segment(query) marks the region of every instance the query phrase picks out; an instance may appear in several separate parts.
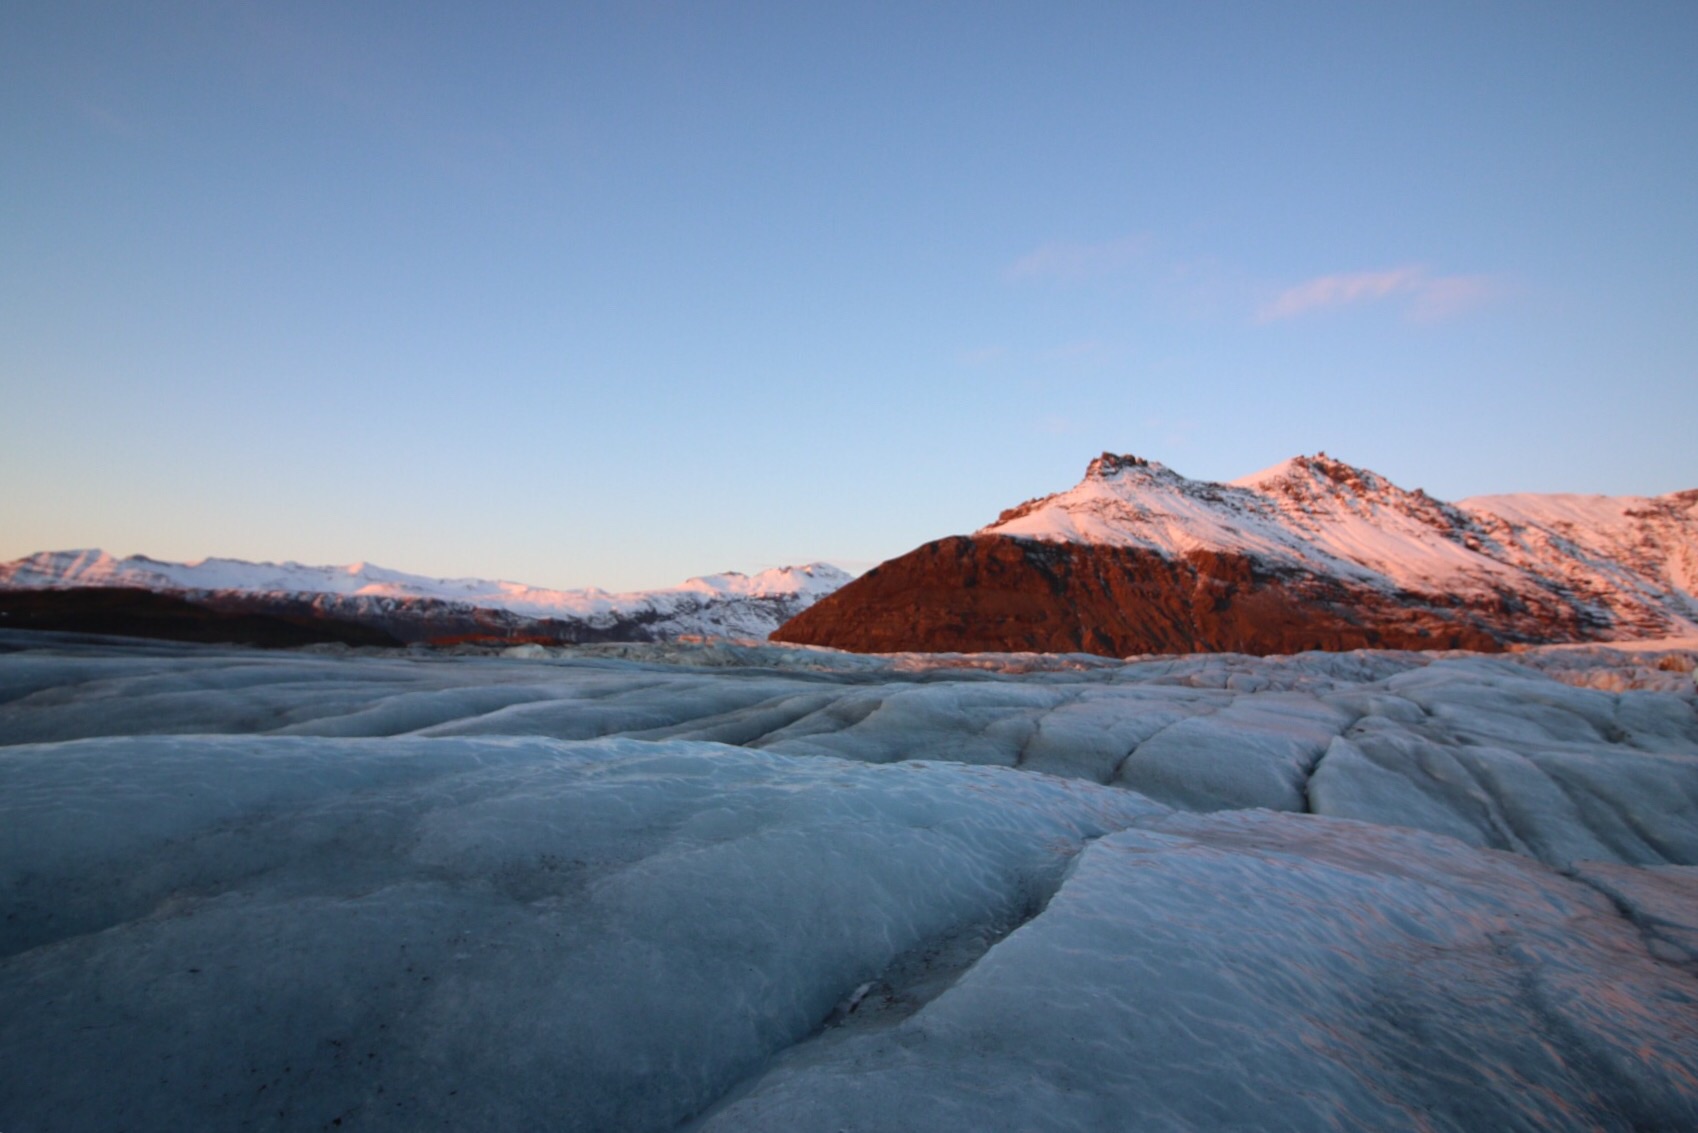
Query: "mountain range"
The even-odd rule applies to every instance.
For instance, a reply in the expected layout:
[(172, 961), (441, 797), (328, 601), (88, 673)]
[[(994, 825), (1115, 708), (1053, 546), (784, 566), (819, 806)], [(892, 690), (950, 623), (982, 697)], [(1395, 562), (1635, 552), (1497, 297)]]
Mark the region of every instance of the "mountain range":
[(361, 644), (665, 641), (692, 636), (771, 640), (865, 652), (1084, 652), (1113, 656), (1197, 652), (1285, 653), (1370, 647), (1496, 651), (1521, 643), (1645, 640), (1698, 635), (1698, 489), (1652, 497), (1557, 494), (1482, 495), (1451, 504), (1318, 452), (1227, 483), (1190, 479), (1151, 459), (1103, 453), (1070, 490), (1027, 500), (971, 534), (935, 539), (856, 578), (826, 563), (693, 578), (674, 588), (626, 593), (549, 590), (506, 581), (431, 578), (362, 563), (329, 567), (207, 559), (188, 565), (94, 550), (43, 552), (0, 566), (0, 625), (286, 645), (326, 639)]
[(510, 582), (467, 578), (439, 579), (361, 563), (344, 566), (309, 566), (211, 558), (189, 564), (164, 562), (138, 555), (119, 558), (98, 550), (42, 552), (0, 566), (0, 612), (10, 624), (170, 636), (155, 629), (188, 629), (195, 640), (255, 640), (265, 644), (296, 644), (303, 640), (341, 640), (356, 644), (451, 644), (468, 641), (565, 643), (668, 640), (691, 635), (758, 639), (851, 577), (827, 562), (775, 568), (752, 575), (733, 572), (693, 578), (674, 588), (623, 593), (595, 589), (551, 590)]
[(1450, 504), (1324, 454), (1300, 456), (1228, 484), (1189, 479), (1155, 461), (1106, 453), (1091, 462), (1078, 486), (1014, 506), (977, 532), (933, 541), (869, 571), (785, 624), (772, 639), (866, 652), (1026, 650), (1131, 655), (1155, 652), (1232, 651), (1259, 654), (1366, 647), (1499, 650), (1516, 643), (1646, 639), (1698, 634), (1698, 489), (1651, 497), (1550, 494), (1485, 495)]

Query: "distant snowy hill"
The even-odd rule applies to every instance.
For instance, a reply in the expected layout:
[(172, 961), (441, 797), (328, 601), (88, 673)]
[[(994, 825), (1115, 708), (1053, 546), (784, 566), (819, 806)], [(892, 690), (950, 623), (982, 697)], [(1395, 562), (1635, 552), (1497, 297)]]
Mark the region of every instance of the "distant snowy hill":
[(850, 574), (825, 562), (771, 569), (751, 576), (736, 572), (693, 578), (674, 588), (624, 593), (592, 589), (561, 591), (477, 578), (438, 579), (361, 563), (344, 566), (261, 563), (215, 557), (188, 564), (164, 562), (137, 555), (120, 559), (97, 549), (38, 553), (0, 566), (0, 589), (129, 588), (183, 596), (227, 610), (321, 617), (379, 627), (405, 642), (486, 638), (562, 641), (666, 640), (686, 635), (763, 639), (776, 626), (849, 580)]
[(974, 535), (938, 541), (880, 567), (780, 632), (783, 640), (874, 650), (1032, 648), (1120, 653), (1199, 649), (1269, 652), (1378, 645), (1493, 648), (1515, 641), (1619, 640), (1692, 634), (1698, 624), (1698, 490), (1651, 498), (1523, 494), (1447, 503), (1322, 454), (1298, 457), (1229, 484), (1191, 480), (1151, 460), (1106, 454), (1093, 461), (1077, 487), (1011, 508)]

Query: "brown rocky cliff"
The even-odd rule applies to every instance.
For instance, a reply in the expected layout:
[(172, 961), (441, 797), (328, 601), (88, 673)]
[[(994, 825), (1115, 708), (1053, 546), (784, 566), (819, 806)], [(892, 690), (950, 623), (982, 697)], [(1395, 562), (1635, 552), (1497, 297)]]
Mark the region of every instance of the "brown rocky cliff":
[(1508, 641), (1580, 637), (1579, 627), (1523, 626), (1502, 610), (1443, 604), (1444, 599), (1393, 595), (1314, 574), (1270, 572), (1245, 555), (1200, 550), (1175, 559), (1137, 548), (1041, 542), (992, 534), (944, 538), (884, 563), (793, 618), (771, 635), (773, 641), (821, 645), (859, 652), (940, 651), (1086, 652), (1112, 656), (1157, 652), (1223, 651), (1264, 654), (1367, 648), (1500, 650)]

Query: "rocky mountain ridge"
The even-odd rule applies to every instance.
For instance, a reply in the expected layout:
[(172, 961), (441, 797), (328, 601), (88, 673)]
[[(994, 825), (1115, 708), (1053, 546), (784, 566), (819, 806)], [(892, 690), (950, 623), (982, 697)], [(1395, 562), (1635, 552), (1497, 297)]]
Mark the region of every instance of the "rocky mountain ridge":
[(1324, 454), (1301, 456), (1231, 483), (1191, 480), (1153, 460), (1106, 453), (1092, 461), (1078, 486), (1012, 507), (974, 534), (938, 540), (882, 565), (784, 626), (773, 639), (866, 651), (1035, 649), (1129, 655), (1149, 652), (1236, 651), (1260, 654), (1365, 647), (1500, 649), (1513, 643), (1661, 638), (1698, 633), (1698, 490), (1648, 497), (1519, 494), (1445, 502)]

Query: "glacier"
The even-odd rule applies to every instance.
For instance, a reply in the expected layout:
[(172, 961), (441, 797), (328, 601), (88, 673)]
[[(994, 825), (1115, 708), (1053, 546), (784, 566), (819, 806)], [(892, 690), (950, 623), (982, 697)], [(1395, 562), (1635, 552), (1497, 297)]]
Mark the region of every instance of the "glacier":
[(1687, 1129), (1698, 1127), (1698, 715), (1691, 650), (1542, 649), (1496, 656), (1370, 652), (1284, 656), (856, 655), (788, 646), (681, 643), (497, 650), (252, 650), (0, 631), (0, 1130), (553, 1128), (570, 1130)]

